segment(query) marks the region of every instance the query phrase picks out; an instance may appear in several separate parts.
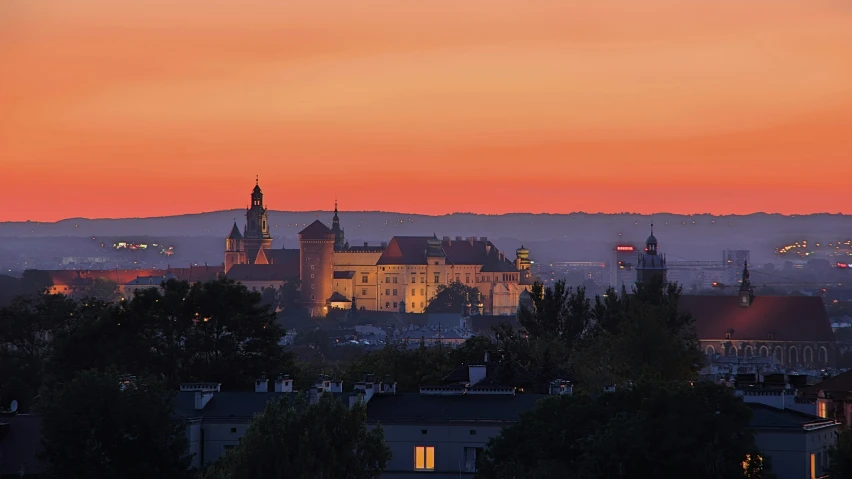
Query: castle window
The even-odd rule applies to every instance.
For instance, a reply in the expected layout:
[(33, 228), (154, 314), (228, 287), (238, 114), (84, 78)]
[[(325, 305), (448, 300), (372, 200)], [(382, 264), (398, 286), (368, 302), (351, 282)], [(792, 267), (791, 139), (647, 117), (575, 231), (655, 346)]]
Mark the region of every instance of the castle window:
[(412, 310), (415, 309), (415, 303), (413, 302), (412, 301), (411, 306)]
[(368, 275), (362, 275), (362, 283), (366, 284), (367, 282), (368, 284)]
[(425, 281), (425, 275), (421, 273), (420, 279), (420, 283), (424, 283)]
[(416, 290), (413, 288), (412, 287), (411, 294), (412, 296), (416, 295)]
[(437, 273), (435, 273), (434, 278), (434, 282), (436, 283), (440, 283), (440, 275)]
[(731, 338), (731, 333), (726, 333), (725, 335), (725, 339), (730, 340)]
[(425, 291), (422, 287), (420, 290), (420, 294), (421, 296), (425, 295)]
[(465, 283), (470, 283), (470, 275), (468, 274), (466, 274), (465, 281)]
[(390, 302), (386, 302), (385, 307), (386, 308), (390, 308)]
[(310, 297), (312, 301), (313, 300), (315, 299), (315, 295), (311, 295)]
[(398, 295), (398, 291), (397, 289), (393, 289), (392, 293), (394, 296)]
[(390, 289), (386, 289), (385, 291), (385, 295), (390, 295)]
[(398, 280), (398, 279), (395, 275), (393, 278), (393, 283), (396, 284), (397, 284)]
[(313, 284), (311, 284), (311, 289), (315, 289), (315, 285)]
[(365, 289), (362, 289), (362, 296), (366, 296), (367, 294), (367, 289), (363, 288)]
[(393, 308), (397, 308), (398, 306), (397, 302), (393, 302)]
[(424, 302), (420, 302), (420, 307), (423, 308), (424, 306)]
[(310, 269), (313, 270), (314, 270), (314, 265), (310, 265)]
[(311, 279), (315, 278), (315, 276), (316, 275), (312, 274), (310, 275)]
[(390, 283), (390, 278), (391, 277), (387, 276), (385, 278), (385, 283)]

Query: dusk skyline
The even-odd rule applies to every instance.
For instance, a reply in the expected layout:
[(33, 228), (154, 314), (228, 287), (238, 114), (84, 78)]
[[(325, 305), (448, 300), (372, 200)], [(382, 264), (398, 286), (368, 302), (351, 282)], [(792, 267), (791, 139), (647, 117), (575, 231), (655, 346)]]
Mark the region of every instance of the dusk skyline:
[(171, 215), (242, 208), (258, 174), (270, 210), (331, 210), (336, 196), (343, 210), (388, 210), (422, 214), (531, 212), (744, 213), (852, 213), (846, 173), (852, 154), (852, 8), (847, 2), (693, 1), (653, 0), (605, 5), (551, 0), (402, 3), (379, 0), (359, 1), (357, 9), (340, 0), (275, 5), (270, 1), (198, 2), (79, 0), (74, 2), (10, 0), (0, 5), (0, 104), (5, 105), (0, 124), (1, 221), (51, 221), (73, 217), (130, 217)]

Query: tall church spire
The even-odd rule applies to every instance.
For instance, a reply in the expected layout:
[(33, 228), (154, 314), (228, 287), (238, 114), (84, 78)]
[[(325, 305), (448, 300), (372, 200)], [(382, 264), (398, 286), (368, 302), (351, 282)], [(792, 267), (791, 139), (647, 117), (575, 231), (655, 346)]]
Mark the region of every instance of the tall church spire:
[(742, 282), (739, 289), (739, 304), (743, 307), (748, 307), (754, 301), (754, 292), (750, 280), (750, 274), (747, 261), (744, 261), (744, 268), (742, 274)]
[(340, 225), (340, 221), (338, 213), (338, 203), (335, 197), (335, 204), (333, 220), (331, 229), (335, 236), (334, 250), (338, 251), (342, 251), (345, 247), (346, 242), (345, 241), (344, 230)]

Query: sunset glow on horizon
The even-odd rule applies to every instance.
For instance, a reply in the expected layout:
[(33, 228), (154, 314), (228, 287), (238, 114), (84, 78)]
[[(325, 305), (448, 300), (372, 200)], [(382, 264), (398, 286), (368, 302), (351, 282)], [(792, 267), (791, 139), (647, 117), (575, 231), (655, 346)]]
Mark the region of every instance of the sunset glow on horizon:
[(852, 162), (852, 3), (846, 1), (694, 0), (645, 0), (641, 2), (582, 2), (575, 0), (484, 0), (419, 2), (320, 0), (299, 2), (198, 0), (7, 0), (0, 4), (0, 171), (0, 221), (53, 221), (64, 218), (161, 216), (245, 207), (257, 174), (270, 210), (330, 210), (337, 196), (342, 210), (382, 210), (426, 214), (531, 212), (744, 213), (852, 213), (849, 167)]

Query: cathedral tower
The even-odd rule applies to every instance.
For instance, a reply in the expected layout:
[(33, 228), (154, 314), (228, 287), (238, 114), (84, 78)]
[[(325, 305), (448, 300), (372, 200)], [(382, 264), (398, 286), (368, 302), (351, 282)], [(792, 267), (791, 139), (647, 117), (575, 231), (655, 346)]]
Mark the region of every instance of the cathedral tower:
[(658, 242), (653, 233), (653, 224), (651, 224), (651, 233), (646, 242), (644, 253), (639, 254), (638, 263), (636, 267), (637, 275), (637, 283), (649, 283), (655, 278), (661, 277), (663, 282), (666, 282), (667, 269), (665, 256), (658, 254)]
[(754, 291), (750, 282), (750, 273), (748, 269), (748, 262), (744, 261), (744, 268), (742, 274), (742, 282), (739, 291), (739, 303), (741, 307), (749, 307), (754, 299)]
[(225, 274), (229, 271), (234, 264), (246, 264), (246, 255), (243, 237), (235, 221), (230, 234), (226, 239), (225, 262)]
[(257, 257), (258, 249), (269, 249), (273, 240), (269, 233), (268, 216), (268, 212), (263, 203), (263, 194), (256, 179), (256, 185), (253, 190), (251, 196), (251, 205), (246, 211), (246, 224), (244, 234), (244, 244), (247, 256), (252, 260)]

